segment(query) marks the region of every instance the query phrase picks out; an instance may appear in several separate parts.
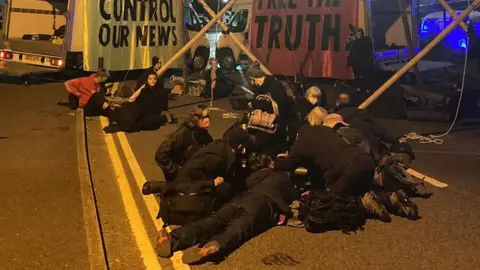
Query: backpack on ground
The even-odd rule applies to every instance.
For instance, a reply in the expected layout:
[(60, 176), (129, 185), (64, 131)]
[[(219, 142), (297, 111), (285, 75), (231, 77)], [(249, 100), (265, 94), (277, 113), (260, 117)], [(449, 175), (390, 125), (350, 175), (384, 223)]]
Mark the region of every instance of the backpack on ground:
[(121, 106), (116, 108), (111, 112), (110, 123), (113, 124), (113, 123), (117, 126), (119, 131), (129, 132), (133, 132), (138, 130), (138, 122), (139, 112), (138, 105), (134, 102), (124, 102)]
[(300, 210), (300, 216), (303, 221), (307, 231), (313, 233), (320, 233), (332, 230), (340, 230), (347, 234), (363, 229), (367, 219), (370, 215), (364, 207), (360, 199), (356, 197), (333, 193), (329, 192), (311, 191)]
[(374, 181), (375, 184), (382, 187), (385, 191), (396, 191), (401, 189), (405, 191), (409, 196), (415, 196), (419, 194), (420, 187), (424, 187), (422, 188), (425, 189), (424, 180), (414, 177), (407, 172), (405, 167), (397, 160), (391, 155), (386, 155), (381, 159), (380, 163), (377, 167), (375, 172)]
[(271, 113), (259, 108), (251, 108), (253, 109), (250, 115), (248, 125), (248, 129), (252, 129), (261, 131), (270, 134), (274, 134), (278, 128), (278, 124), (276, 121), (279, 114), (278, 105), (276, 101), (274, 101), (270, 94), (259, 94), (252, 103), (261, 103), (270, 105), (273, 113)]

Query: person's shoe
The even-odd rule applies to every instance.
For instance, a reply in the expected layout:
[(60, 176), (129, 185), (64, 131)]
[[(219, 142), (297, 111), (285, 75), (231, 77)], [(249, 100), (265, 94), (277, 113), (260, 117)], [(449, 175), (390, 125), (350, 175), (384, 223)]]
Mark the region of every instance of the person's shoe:
[(108, 125), (110, 126), (106, 126), (103, 130), (106, 134), (110, 134), (119, 132), (120, 130), (118, 126), (116, 125)]
[(162, 181), (151, 180), (144, 183), (144, 184), (142, 187), (142, 193), (143, 195), (160, 194), (162, 195), (166, 193), (167, 191), (167, 187), (166, 182)]
[(391, 218), (387, 210), (379, 201), (376, 195), (372, 192), (367, 192), (361, 199), (362, 202), (365, 209), (380, 220), (384, 222), (390, 222)]
[(209, 257), (217, 253), (220, 249), (220, 244), (216, 241), (210, 241), (201, 248), (196, 247), (192, 248), (189, 249), (185, 251), (182, 258), (182, 262), (189, 265), (194, 264), (198, 264), (204, 262)]
[(419, 218), (418, 209), (418, 208), (415, 203), (412, 202), (403, 190), (399, 190), (395, 192), (392, 192), (390, 195), (391, 206), (389, 210), (394, 214), (405, 217), (411, 220), (415, 220)]
[(156, 245), (156, 249), (157, 255), (163, 258), (170, 258), (173, 254), (171, 242), (169, 233), (164, 229), (160, 230), (158, 235)]

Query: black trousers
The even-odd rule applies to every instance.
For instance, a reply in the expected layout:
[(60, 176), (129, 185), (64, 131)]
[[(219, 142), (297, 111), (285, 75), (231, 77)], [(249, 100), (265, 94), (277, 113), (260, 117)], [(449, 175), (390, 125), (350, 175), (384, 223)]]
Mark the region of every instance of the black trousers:
[(272, 216), (272, 213), (264, 213), (264, 211), (252, 212), (248, 212), (239, 203), (232, 202), (225, 205), (212, 215), (206, 218), (179, 228), (172, 231), (170, 234), (172, 238), (172, 251), (183, 250), (198, 244), (204, 244), (209, 241), (216, 241), (220, 244), (220, 248), (226, 252), (231, 252), (256, 235), (267, 230), (275, 225), (275, 221), (273, 217), (268, 221), (268, 216)]
[(83, 108), (85, 116), (89, 116), (90, 117), (103, 115), (107, 116), (107, 110), (103, 109), (103, 105), (106, 101), (104, 94), (100, 92), (95, 92), (90, 98), (87, 103)]
[(158, 129), (167, 122), (167, 120), (165, 116), (160, 114), (148, 114), (146, 115), (140, 115), (138, 121), (138, 128), (141, 130), (156, 130)]

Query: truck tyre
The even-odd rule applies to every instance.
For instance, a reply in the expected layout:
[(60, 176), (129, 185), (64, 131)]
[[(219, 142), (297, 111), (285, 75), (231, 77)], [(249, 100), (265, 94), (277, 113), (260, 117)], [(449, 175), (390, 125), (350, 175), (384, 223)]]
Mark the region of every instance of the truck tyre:
[(220, 65), (221, 68), (227, 71), (234, 71), (236, 67), (236, 65), (235, 58), (231, 49), (229, 48), (222, 48), (217, 50), (217, 61)]
[(193, 67), (195, 71), (204, 70), (208, 63), (209, 55), (209, 49), (205, 47), (200, 47), (196, 49), (193, 60)]

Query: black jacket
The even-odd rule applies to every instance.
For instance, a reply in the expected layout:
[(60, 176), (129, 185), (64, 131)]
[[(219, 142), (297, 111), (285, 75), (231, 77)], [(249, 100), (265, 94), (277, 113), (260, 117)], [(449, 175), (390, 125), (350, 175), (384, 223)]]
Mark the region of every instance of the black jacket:
[(289, 156), (284, 160), (277, 160), (276, 167), (280, 169), (293, 170), (301, 166), (310, 165), (312, 169), (320, 170), (325, 178), (326, 182), (334, 181), (338, 178), (345, 167), (357, 157), (366, 153), (359, 147), (354, 145), (349, 145), (338, 135), (334, 129), (322, 126), (314, 126), (306, 125), (301, 128), (297, 139), (293, 145)]
[(199, 190), (212, 189), (214, 188), (214, 179), (217, 177), (222, 177), (226, 179), (230, 178), (236, 160), (236, 156), (231, 146), (227, 142), (226, 140), (216, 140), (200, 149), (189, 159), (185, 163), (179, 170), (174, 180), (175, 186), (182, 188), (175, 188), (175, 192), (198, 192)]
[(291, 215), (290, 205), (293, 201), (298, 199), (298, 194), (292, 182), (286, 173), (272, 170), (262, 170), (251, 174), (245, 181), (247, 190), (242, 194), (237, 197), (241, 202), (241, 204), (246, 210), (259, 207), (259, 199), (254, 200), (253, 197), (257, 197), (259, 195), (267, 199), (268, 203), (272, 205), (274, 209), (287, 216)]
[[(149, 74), (156, 73), (153, 68), (154, 67), (149, 67), (143, 72), (142, 73), (137, 80), (137, 82), (135, 90), (136, 91), (143, 85), (147, 82)], [(159, 76), (158, 79), (157, 84), (163, 87), (164, 85), (164, 80), (163, 76)]]
[(140, 116), (156, 114), (160, 114), (164, 111), (168, 111), (168, 92), (159, 81), (154, 87), (147, 85), (142, 89), (140, 94), (135, 102), (138, 104)]
[(174, 132), (167, 137), (160, 145), (155, 155), (155, 160), (157, 164), (163, 171), (167, 181), (173, 181), (178, 169), (183, 165), (185, 161), (193, 155), (197, 150), (213, 141), (212, 137), (207, 130), (194, 126), (183, 124)]
[(343, 117), (344, 121), (350, 124), (352, 128), (356, 129), (363, 135), (370, 145), (372, 151), (376, 159), (383, 155), (385, 150), (385, 146), (381, 143), (383, 142), (392, 144), (398, 142), (397, 138), (387, 130), (380, 125), (381, 124), (376, 123), (374, 118), (368, 111), (359, 109), (356, 107), (343, 104), (338, 106), (335, 111)]

